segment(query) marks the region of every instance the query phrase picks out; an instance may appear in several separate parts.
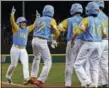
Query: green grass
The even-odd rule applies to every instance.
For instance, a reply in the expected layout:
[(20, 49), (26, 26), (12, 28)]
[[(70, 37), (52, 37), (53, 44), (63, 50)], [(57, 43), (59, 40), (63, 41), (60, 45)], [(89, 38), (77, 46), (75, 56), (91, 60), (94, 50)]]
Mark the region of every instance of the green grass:
[[(56, 85), (60, 84), (64, 85), (64, 78), (65, 64), (63, 63), (53, 63), (50, 73), (46, 82), (46, 83), (51, 85), (54, 84), (58, 84)], [(13, 74), (12, 79), (14, 83), (20, 83), (18, 84), (23, 83), (23, 76), (22, 65), (19, 63), (16, 68)], [(6, 81), (5, 76), (7, 70), (9, 65), (9, 63), (2, 63), (1, 71), (2, 75), (1, 73), (2, 81)], [(75, 72), (72, 77), (74, 83), (79, 83), (78, 79), (75, 74)], [(28, 71), (31, 71), (31, 63), (28, 65), (30, 66), (30, 70)], [(42, 67), (42, 63), (40, 66), (40, 71)]]

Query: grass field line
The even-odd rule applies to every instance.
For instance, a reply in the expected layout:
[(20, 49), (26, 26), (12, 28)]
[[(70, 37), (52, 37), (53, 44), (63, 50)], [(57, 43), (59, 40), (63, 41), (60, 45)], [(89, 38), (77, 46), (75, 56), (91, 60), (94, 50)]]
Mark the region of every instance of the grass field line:
[(20, 87), (26, 87), (24, 86), (23, 85), (14, 83), (10, 84), (6, 82), (2, 81), (4, 82), (0, 82), (5, 85), (10, 85)]

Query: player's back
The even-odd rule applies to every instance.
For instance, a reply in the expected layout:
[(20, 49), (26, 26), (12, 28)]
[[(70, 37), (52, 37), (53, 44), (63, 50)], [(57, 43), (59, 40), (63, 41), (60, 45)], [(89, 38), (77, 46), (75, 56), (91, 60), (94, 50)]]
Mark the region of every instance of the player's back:
[(41, 37), (47, 39), (49, 39), (51, 32), (51, 24), (50, 26), (51, 21), (53, 18), (46, 16), (42, 16), (44, 17), (40, 17), (36, 25), (36, 27), (34, 31), (33, 36)]
[[(68, 18), (68, 22), (67, 33), (67, 40), (71, 40), (73, 34), (75, 30), (79, 25), (82, 19), (82, 17), (80, 16), (75, 16)], [(79, 38), (81, 36), (79, 35), (77, 38)]]
[(91, 16), (88, 17), (84, 19), (88, 19), (88, 26), (86, 31), (83, 36), (83, 39), (89, 41), (101, 41), (102, 39), (102, 22), (99, 18)]

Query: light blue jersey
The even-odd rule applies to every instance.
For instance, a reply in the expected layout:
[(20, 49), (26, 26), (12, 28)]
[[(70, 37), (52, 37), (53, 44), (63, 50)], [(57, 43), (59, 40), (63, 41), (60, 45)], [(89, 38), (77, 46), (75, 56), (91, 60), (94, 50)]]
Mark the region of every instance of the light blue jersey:
[(42, 16), (44, 17), (40, 17), (38, 23), (37, 21), (37, 25), (34, 31), (33, 36), (35, 37), (39, 37), (44, 38), (48, 40), (49, 40), (50, 37), (52, 32), (51, 30), (51, 26), (50, 23), (52, 19), (53, 18), (46, 16)]
[(28, 32), (27, 28), (23, 29), (19, 28), (19, 30), (14, 34), (13, 35), (13, 43), (14, 45), (26, 47), (27, 44)]
[(99, 18), (91, 16), (90, 16), (86, 18), (84, 18), (88, 20), (88, 27), (87, 27), (85, 32), (83, 36), (83, 40), (92, 41), (102, 41), (102, 31), (103, 25), (102, 27), (102, 22)]
[[(82, 19), (82, 17), (80, 16), (75, 16), (68, 18), (67, 32), (67, 38), (66, 36), (67, 41), (71, 40), (74, 32), (76, 30), (74, 29), (78, 29), (77, 28), (80, 23)], [(82, 35), (84, 34), (80, 34), (80, 35), (75, 38), (77, 39), (82, 39)]]
[[(108, 18), (103, 11), (100, 11), (98, 15), (98, 18), (103, 22), (105, 22), (107, 34), (108, 32)], [(103, 38), (106, 40), (109, 39), (107, 35), (107, 38)]]

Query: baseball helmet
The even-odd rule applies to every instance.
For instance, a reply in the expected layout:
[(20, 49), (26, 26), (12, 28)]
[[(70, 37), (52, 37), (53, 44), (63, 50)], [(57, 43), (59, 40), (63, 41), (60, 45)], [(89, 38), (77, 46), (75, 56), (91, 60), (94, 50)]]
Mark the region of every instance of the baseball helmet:
[(99, 6), (100, 8), (104, 8), (104, 1), (95, 1)]
[(83, 6), (82, 8), (81, 4), (77, 3), (73, 4), (72, 5), (70, 11), (71, 16), (72, 15), (78, 12), (81, 13), (83, 13)]
[(85, 9), (86, 11), (87, 16), (88, 15), (93, 15), (91, 14), (98, 15), (99, 11), (99, 5), (95, 2), (89, 2)]
[(18, 17), (16, 23), (18, 24), (22, 22), (26, 22), (26, 21), (25, 17)]
[(50, 5), (45, 5), (44, 9), (43, 10), (43, 16), (48, 16), (53, 17), (54, 15), (54, 7)]

